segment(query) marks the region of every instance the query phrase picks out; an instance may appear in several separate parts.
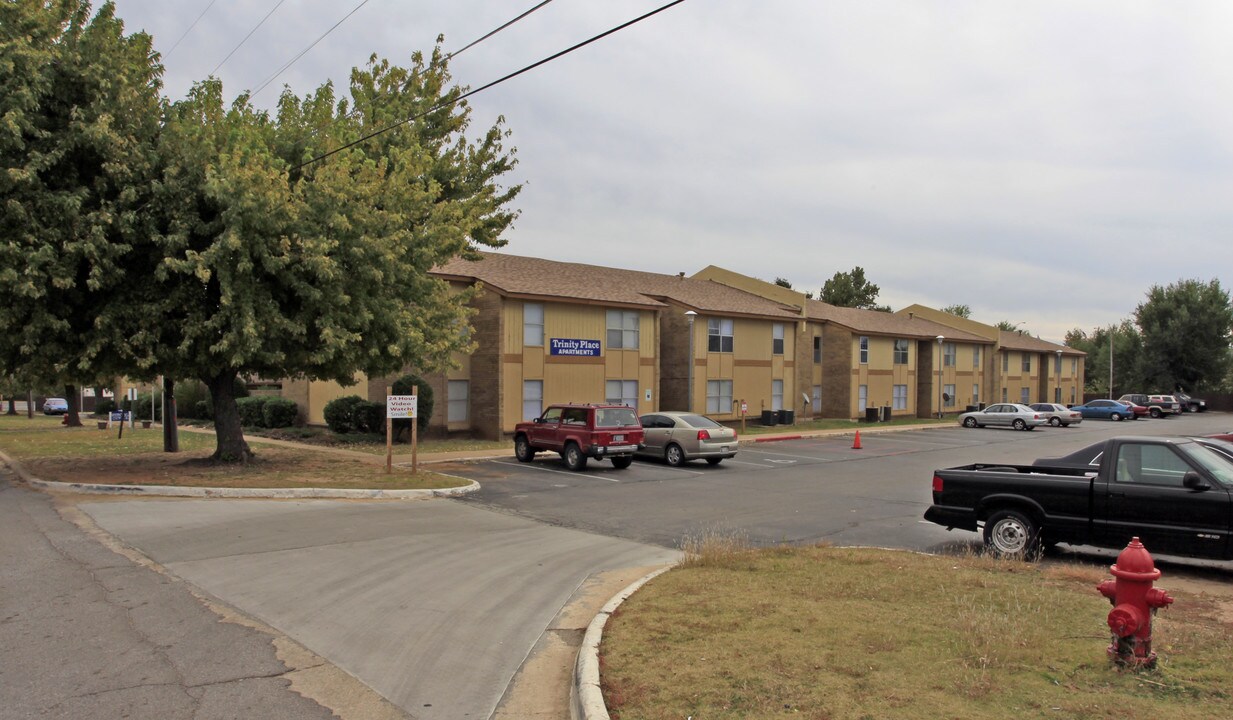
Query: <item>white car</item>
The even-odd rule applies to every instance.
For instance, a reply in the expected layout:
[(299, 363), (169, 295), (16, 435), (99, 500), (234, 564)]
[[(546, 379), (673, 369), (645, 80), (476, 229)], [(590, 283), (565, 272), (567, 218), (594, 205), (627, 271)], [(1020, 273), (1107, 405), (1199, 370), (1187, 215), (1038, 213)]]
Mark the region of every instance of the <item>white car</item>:
[(1082, 422), (1082, 414), (1077, 411), (1073, 411), (1063, 405), (1055, 403), (1036, 403), (1029, 406), (1033, 410), (1045, 415), (1049, 425), (1056, 427), (1065, 427), (1072, 424), (1077, 425)]
[(968, 428), (991, 426), (1002, 426), (1011, 427), (1017, 430), (1032, 430), (1048, 422), (1048, 416), (1025, 405), (1008, 403), (999, 403), (990, 406), (981, 411), (964, 413), (959, 416), (960, 424)]

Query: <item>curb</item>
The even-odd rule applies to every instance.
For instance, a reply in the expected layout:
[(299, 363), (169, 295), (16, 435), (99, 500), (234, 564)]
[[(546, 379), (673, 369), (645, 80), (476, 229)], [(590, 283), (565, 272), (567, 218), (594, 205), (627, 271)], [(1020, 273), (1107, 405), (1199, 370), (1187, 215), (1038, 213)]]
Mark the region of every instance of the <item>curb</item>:
[(659, 569), (634, 582), (609, 600), (590, 623), (584, 635), (574, 668), (570, 705), (572, 720), (611, 720), (602, 695), (600, 680), (599, 649), (604, 627), (611, 614), (627, 599), (650, 580), (672, 569), (674, 565)]
[(148, 485), (114, 485), (90, 483), (71, 483), (43, 480), (32, 475), (17, 461), (0, 451), (0, 461), (13, 470), (21, 480), (30, 486), (53, 492), (67, 492), (87, 494), (162, 497), (253, 498), (296, 499), (391, 499), (406, 500), (461, 496), (481, 490), (481, 485), (473, 481), (463, 487), (434, 489), (392, 489), (290, 488), (219, 488)]

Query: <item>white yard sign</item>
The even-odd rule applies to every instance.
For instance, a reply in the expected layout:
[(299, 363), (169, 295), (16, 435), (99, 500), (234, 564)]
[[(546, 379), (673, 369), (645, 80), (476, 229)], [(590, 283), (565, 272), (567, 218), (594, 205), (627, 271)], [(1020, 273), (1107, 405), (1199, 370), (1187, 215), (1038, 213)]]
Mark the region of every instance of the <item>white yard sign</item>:
[(417, 418), (418, 397), (415, 395), (388, 395), (386, 399), (387, 414), (387, 418), (391, 419), (402, 418)]

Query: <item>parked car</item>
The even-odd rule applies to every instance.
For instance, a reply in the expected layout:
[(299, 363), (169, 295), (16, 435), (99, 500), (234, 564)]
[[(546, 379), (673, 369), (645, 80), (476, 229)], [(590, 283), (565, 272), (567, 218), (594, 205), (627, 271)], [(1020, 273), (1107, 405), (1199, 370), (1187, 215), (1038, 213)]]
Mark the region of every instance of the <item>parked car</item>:
[(1183, 412), (1193, 412), (1191, 413), (1203, 412), (1207, 409), (1205, 400), (1193, 397), (1183, 392), (1178, 392), (1173, 395), (1178, 400), (1181, 405)]
[(642, 448), (644, 440), (643, 429), (633, 409), (625, 405), (593, 404), (549, 405), (541, 416), (530, 422), (521, 422), (516, 425), (514, 435), (515, 455), (519, 461), (530, 462), (539, 450), (559, 452), (568, 469), (578, 471), (585, 469), (589, 458), (600, 459), (611, 459), (614, 467), (621, 469), (629, 467), (636, 451)]
[(695, 459), (705, 459), (709, 465), (718, 465), (725, 459), (735, 457), (738, 448), (736, 431), (702, 415), (686, 412), (660, 412), (644, 415), (640, 419), (644, 432), (644, 447), (635, 454), (639, 456), (663, 459), (669, 465), (678, 466)]
[(1133, 411), (1126, 405), (1117, 401), (1106, 399), (1091, 400), (1082, 405), (1071, 406), (1071, 410), (1078, 411), (1085, 418), (1107, 419), (1118, 421), (1129, 418), (1133, 418)]
[(998, 403), (990, 406), (984, 410), (969, 412), (961, 414), (958, 419), (960, 424), (968, 428), (991, 426), (1004, 426), (1011, 427), (1017, 430), (1031, 430), (1048, 422), (1047, 418), (1042, 414), (1025, 405), (1008, 403)]
[[(1033, 464), (1034, 467), (1083, 469), (1092, 472), (1098, 471), (1107, 441), (1102, 441), (1061, 457), (1036, 459)], [(1192, 437), (1188, 439), (1212, 452), (1225, 461), (1233, 463), (1233, 435), (1216, 435), (1204, 437)]]
[(1153, 418), (1158, 418), (1168, 415), (1176, 414), (1181, 412), (1181, 405), (1173, 396), (1156, 394), (1156, 395), (1135, 393), (1122, 395), (1117, 402), (1139, 404), (1148, 408), (1148, 414)]
[(1150, 409), (1146, 406), (1126, 400), (1118, 400), (1129, 407), (1133, 414), (1133, 415), (1130, 419), (1138, 420), (1143, 417), (1150, 417)]
[(67, 414), (69, 409), (66, 399), (53, 397), (45, 400), (43, 405), (42, 412), (47, 415)]
[(925, 519), (951, 529), (977, 530), (982, 527), (986, 544), (996, 555), (1033, 556), (1050, 543), (1083, 544), (1118, 549), (1137, 536), (1154, 552), (1224, 560), (1233, 559), (1233, 545), (1227, 540), (1233, 529), (1233, 465), (1191, 438), (1125, 437), (1103, 441), (1098, 449), (1101, 459), (1095, 469), (1040, 465), (1024, 466), (975, 464), (935, 471), (932, 480), (932, 504), (925, 514)]
[(1070, 409), (1063, 405), (1054, 403), (1036, 403), (1028, 406), (1033, 410), (1043, 414), (1049, 424), (1055, 427), (1066, 427), (1072, 424), (1078, 424), (1082, 422), (1082, 415), (1079, 413)]

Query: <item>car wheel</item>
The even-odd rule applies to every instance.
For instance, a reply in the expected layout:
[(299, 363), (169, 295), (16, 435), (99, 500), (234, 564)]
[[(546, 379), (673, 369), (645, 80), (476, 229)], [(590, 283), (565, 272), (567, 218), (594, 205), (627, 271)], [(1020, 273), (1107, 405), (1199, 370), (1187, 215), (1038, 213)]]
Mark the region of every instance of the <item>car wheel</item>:
[(612, 463), (615, 468), (620, 469), (629, 468), (634, 459), (630, 456), (618, 456), (612, 458)]
[(1039, 554), (1040, 546), (1039, 531), (1035, 524), (1028, 516), (1016, 510), (1002, 510), (994, 513), (986, 520), (984, 531), (985, 544), (989, 551), (1000, 557), (1015, 557), (1023, 559), (1035, 559)]
[(977, 425), (975, 418), (968, 417), (963, 420), (963, 426), (969, 428), (975, 428)]
[(1062, 425), (1060, 418), (1052, 417), (1049, 422), (1050, 426), (1057, 427), (1063, 426)]
[(585, 469), (587, 464), (587, 458), (581, 451), (577, 444), (572, 442), (567, 445), (563, 454), (564, 461), (567, 468), (572, 471), (580, 471)]
[(682, 465), (685, 461), (685, 456), (684, 452), (680, 446), (676, 444), (669, 444), (665, 451), (665, 460), (668, 465), (675, 467)]
[(1027, 425), (1023, 419), (1015, 419), (1012, 424), (1013, 428), (1016, 430), (1023, 430), (1027, 429)]
[(514, 446), (516, 458), (522, 462), (529, 462), (533, 460), (536, 452), (530, 445), (526, 437), (522, 435), (515, 437), (515, 442)]
[(1124, 418), (1122, 418), (1121, 414), (1115, 412), (1110, 414), (1110, 419), (1113, 421), (1120, 421)]
[(706, 461), (709, 465), (714, 466), (718, 466), (722, 462), (722, 458), (707, 458)]
[(1150, 408), (1149, 413), (1152, 418), (1157, 419), (1161, 417), (1161, 410), (1158, 408)]

